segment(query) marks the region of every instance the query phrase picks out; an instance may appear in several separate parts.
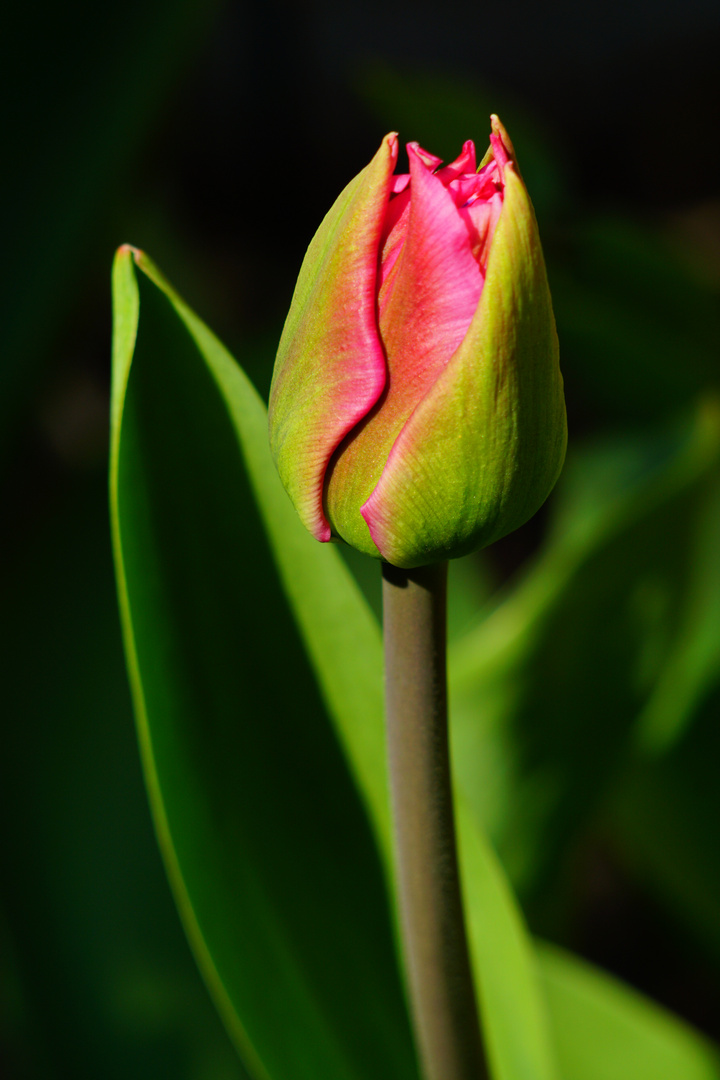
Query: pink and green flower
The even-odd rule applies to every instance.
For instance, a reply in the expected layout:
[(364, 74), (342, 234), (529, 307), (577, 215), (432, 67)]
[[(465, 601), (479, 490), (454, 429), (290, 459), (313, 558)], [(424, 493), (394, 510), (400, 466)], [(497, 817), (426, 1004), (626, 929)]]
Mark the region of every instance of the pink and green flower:
[(466, 142), (456, 160), (447, 166), (413, 142), (408, 145), (409, 173), (396, 175), (397, 135), (387, 135), (370, 164), (346, 187), (322, 223), (306, 254), (278, 351), (270, 399), (270, 445), (283, 482), (305, 525), (318, 540), (341, 539), (362, 551), (407, 568), (451, 558), (488, 544), (523, 524), (545, 500), (560, 473), (566, 447), (566, 420), (554, 319), (534, 213), (507, 134), (494, 116), (489, 150), (477, 169), (473, 142)]

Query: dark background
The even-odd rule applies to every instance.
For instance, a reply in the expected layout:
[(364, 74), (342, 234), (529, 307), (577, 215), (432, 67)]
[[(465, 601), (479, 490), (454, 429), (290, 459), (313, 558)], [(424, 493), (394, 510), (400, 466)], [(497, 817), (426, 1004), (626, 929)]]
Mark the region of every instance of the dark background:
[[(2, 487), (3, 712), (0, 1075), (9, 1077), (172, 1076), (218, 1080), (241, 1073), (189, 956), (156, 852), (137, 759), (115, 604), (106, 510), (111, 258), (121, 241), (144, 248), (243, 363), (263, 393), (269, 385), (274, 350), (305, 246), (339, 190), (366, 163), (389, 128), (453, 157), (467, 136), (484, 152), (492, 110), (510, 129), (538, 214), (556, 304), (572, 443), (657, 429), (717, 385), (720, 270), (720, 192), (718, 180), (720, 9), (708, 0), (540, 5), (518, 2), (250, 3), (132, 0), (120, 7), (89, 3), (13, 5), (3, 18), (3, 285), (0, 291), (0, 476)], [(603, 833), (589, 831), (574, 858), (562, 919), (536, 916), (536, 926), (611, 968), (720, 1037), (715, 1010), (720, 968)], [(488, 572), (497, 587), (512, 576), (542, 543), (545, 515), (488, 554)]]

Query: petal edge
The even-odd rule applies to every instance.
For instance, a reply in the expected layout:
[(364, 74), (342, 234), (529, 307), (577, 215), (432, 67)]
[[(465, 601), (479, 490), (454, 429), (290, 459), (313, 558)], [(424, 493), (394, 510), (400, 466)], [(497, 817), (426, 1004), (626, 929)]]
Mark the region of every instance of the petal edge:
[(345, 188), (321, 224), (306, 253), (278, 350), (269, 403), (271, 448), (280, 476), (304, 524), (318, 540), (329, 541), (332, 532), (323, 509), (323, 484), (329, 461), (343, 438), (373, 406), (384, 389), (386, 377), (385, 359), (377, 328), (375, 298), (378, 246), (397, 156), (397, 135), (388, 134), (370, 164)]

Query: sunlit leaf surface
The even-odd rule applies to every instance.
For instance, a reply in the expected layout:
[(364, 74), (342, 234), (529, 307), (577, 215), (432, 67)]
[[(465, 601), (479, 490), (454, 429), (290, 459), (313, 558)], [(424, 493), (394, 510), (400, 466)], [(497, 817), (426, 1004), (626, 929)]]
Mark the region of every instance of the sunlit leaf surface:
[[(123, 249), (115, 268), (116, 331), (112, 497), (121, 605), (144, 764), (160, 842), (187, 931), (214, 997), (253, 1075), (278, 1080), (416, 1075), (394, 953), (386, 888), (392, 885), (383, 741), (380, 633), (377, 624), (335, 550), (307, 538), (278, 483), (267, 451), (264, 408), (236, 364), (142, 254)], [(465, 792), (458, 799), (458, 830), (470, 944), (494, 1080), (651, 1080), (660, 1054), (668, 1054), (668, 1079), (715, 1080), (713, 1051), (684, 1026), (599, 974), (533, 945), (499, 863), (479, 830), (477, 808)], [(578, 516), (568, 555), (519, 594), (520, 626), (524, 603), (535, 620), (570, 582), (593, 548), (596, 509)], [(455, 698), (473, 704), (483, 664), (477, 653), (482, 627), (455, 646)], [(501, 682), (538, 635), (531, 619), (521, 647), (507, 648), (508, 628), (483, 659), (487, 665), (505, 656), (494, 677)], [(714, 445), (712, 416), (677, 479), (678, 491), (704, 470)], [(493, 743), (480, 724), (470, 760), (460, 762), (460, 778), (493, 762)], [(598, 1052), (589, 1064), (582, 1056), (581, 1031)]]
[[(415, 1077), (414, 1057), (395, 959), (381, 867), (357, 794), (309, 668), (283, 593), (253, 495), (253, 486), (279, 485), (269, 465), (263, 406), (238, 367), (139, 255), (142, 272), (136, 277), (132, 250), (120, 251), (115, 266), (115, 334), (111, 494), (121, 610), (145, 772), (160, 843), (186, 929), (207, 982), (253, 1076), (275, 1080)], [(337, 584), (342, 569), (331, 551), (328, 577), (313, 563), (295, 587), (320, 592)], [(265, 509), (274, 499), (271, 490), (263, 492)]]
[(569, 843), (600, 805), (623, 759), (641, 749), (655, 753), (681, 735), (720, 668), (720, 581), (714, 567), (720, 484), (720, 410), (712, 399), (688, 422), (651, 438), (614, 443), (570, 461), (561, 487), (561, 502), (554, 529), (536, 563), (450, 651), (454, 749), (458, 781), (479, 818), (488, 827), (516, 886), (528, 897), (543, 890)]
[(669, 1013), (595, 968), (558, 949), (538, 944), (537, 949), (543, 985), (548, 998), (553, 1031), (564, 1077), (568, 1080), (717, 1080), (720, 1075), (720, 1055), (715, 1047)]

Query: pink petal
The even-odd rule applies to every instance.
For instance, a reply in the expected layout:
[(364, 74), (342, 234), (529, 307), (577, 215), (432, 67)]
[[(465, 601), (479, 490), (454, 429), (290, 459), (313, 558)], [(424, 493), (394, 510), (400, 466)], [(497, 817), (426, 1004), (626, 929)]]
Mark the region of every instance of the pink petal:
[(468, 231), (473, 253), (484, 275), (493, 236), (503, 205), (503, 198), (501, 192), (496, 192), (489, 200), (478, 199), (458, 209)]
[[(504, 168), (503, 210), (494, 240), (481, 301), (464, 342), (405, 424), (386, 461), (380, 480), (361, 510), (375, 545), (386, 560), (404, 568), (426, 564), (434, 558), (452, 556), (497, 539), (525, 520), (544, 499), (556, 479), (564, 456), (566, 434), (562, 385), (557, 359), (557, 339), (544, 265), (532, 206), (511, 160)], [(468, 453), (469, 446), (482, 449), (480, 453)]]
[(502, 180), (498, 170), (498, 164), (493, 157), (488, 163), (478, 170), (477, 174), (478, 180), (484, 180), (489, 184), (496, 184)]
[(270, 399), (270, 430), (273, 455), (283, 481), (305, 525), (318, 540), (330, 540), (332, 531), (323, 509), (323, 485), (331, 457), (348, 432), (370, 411), (383, 390), (386, 376), (385, 358), (376, 323), (376, 286), (379, 244), (397, 153), (397, 140), (394, 134), (387, 136), (369, 166), (345, 189), (321, 225), (306, 254), (278, 352)]
[[(411, 179), (409, 200), (386, 240), (378, 301), (378, 322), (387, 360), (387, 383), (375, 406), (350, 433), (331, 462), (326, 488), (326, 505), (340, 535), (361, 548), (365, 542), (355, 522), (365, 504), (379, 480), (392, 446), (410, 415), (443, 370), (467, 332), (477, 306), (484, 280), (473, 254), (467, 228), (449, 192), (414, 144), (408, 145)], [(389, 273), (386, 265), (393, 260)]]
[(490, 142), (492, 146), (494, 158), (497, 163), (501, 175), (509, 160), (509, 156), (500, 135), (493, 133), (490, 136)]
[(398, 234), (402, 228), (400, 252), (392, 251), (395, 260), (389, 274), (385, 271), (378, 302), (380, 335), (386, 350), (388, 373), (386, 388), (375, 410), (354, 436), (353, 456), (363, 457), (365, 443), (372, 446), (381, 465), (394, 440), (414, 408), (433, 384), (464, 338), (478, 304), (484, 280), (473, 254), (468, 229), (455, 205), (451, 194), (428, 168), (414, 145), (410, 144), (407, 149), (410, 161), (412, 195), (405, 224), (401, 217), (396, 227)]
[[(408, 151), (411, 144), (414, 148), (415, 152), (417, 156), (430, 171), (433, 171), (439, 167), (442, 163), (442, 159), (421, 148), (418, 143), (408, 144)], [(410, 174), (412, 177), (412, 168)]]
[(409, 174), (397, 174), (392, 177), (391, 188), (391, 195), (395, 195), (399, 194), (406, 189), (410, 181), (410, 175)]
[(378, 292), (390, 274), (402, 249), (408, 225), (411, 196), (411, 187), (408, 183), (400, 194), (391, 199), (387, 209), (379, 247), (380, 251), (380, 264), (378, 274), (377, 286)]
[(462, 206), (471, 199), (476, 199), (485, 181), (478, 178), (477, 174), (470, 174), (461, 176), (451, 181), (448, 185), (448, 189), (451, 193), (455, 203), (458, 207)]
[(463, 338), (477, 306), (483, 282), (473, 256), (466, 226), (442, 181), (427, 168), (415, 144), (408, 144), (412, 196), (402, 254), (392, 279), (387, 277), (379, 293), (379, 313), (380, 333), (387, 352), (391, 386), (390, 393), (405, 394), (410, 386), (415, 401), (419, 400), (418, 387), (430, 383), (444, 366)]
[(468, 140), (464, 144), (460, 155), (450, 164), (438, 170), (436, 174), (446, 187), (449, 183), (464, 174), (476, 174), (476, 156), (474, 144), (472, 140)]

